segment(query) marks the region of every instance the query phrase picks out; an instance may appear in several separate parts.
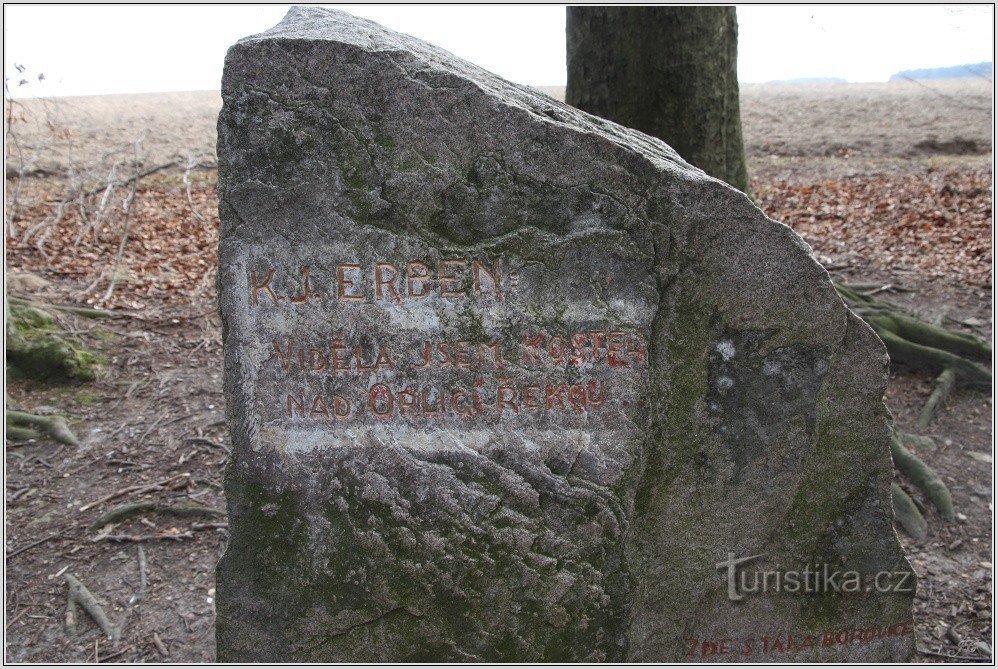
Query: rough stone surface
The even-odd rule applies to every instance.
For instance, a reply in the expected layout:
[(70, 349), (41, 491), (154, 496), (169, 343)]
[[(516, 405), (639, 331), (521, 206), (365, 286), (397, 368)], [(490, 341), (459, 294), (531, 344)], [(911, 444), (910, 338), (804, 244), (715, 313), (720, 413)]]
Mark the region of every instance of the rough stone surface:
[(806, 245), (788, 228), (767, 218), (744, 195), (690, 166), (662, 142), (583, 113), (500, 79), (427, 44), (339, 12), (296, 8), (272, 31), (240, 41), (227, 54), (219, 128), (220, 270), (228, 416), (235, 448), (226, 479), (232, 538), (217, 573), (217, 642), (220, 661), (432, 661), (904, 660), (912, 654), (911, 593), (745, 593), (731, 602), (721, 561), (759, 555), (739, 568), (744, 574), (825, 564), (871, 576), (879, 570), (911, 575), (892, 528), (885, 351), (873, 333), (844, 307)]

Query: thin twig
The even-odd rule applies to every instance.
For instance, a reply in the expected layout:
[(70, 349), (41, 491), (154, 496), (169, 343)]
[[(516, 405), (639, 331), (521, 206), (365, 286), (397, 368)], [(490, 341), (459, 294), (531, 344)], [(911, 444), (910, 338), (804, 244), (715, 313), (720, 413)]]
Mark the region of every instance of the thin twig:
[(138, 544), (137, 549), (139, 568), (140, 584), (139, 591), (132, 596), (129, 600), (129, 604), (133, 606), (139, 603), (145, 596), (147, 585), (147, 562), (145, 552), (142, 546)]
[(893, 284), (888, 283), (872, 290), (861, 293), (866, 296), (872, 296), (882, 292), (894, 289)]
[(135, 485), (120, 489), (79, 508), (79, 512), (84, 512), (98, 505), (125, 495), (130, 493), (147, 492), (156, 489), (160, 489), (181, 478), (190, 477), (189, 473), (185, 472), (152, 484)]
[[(118, 182), (114, 185), (118, 187), (128, 185), (154, 173), (176, 166), (177, 162), (167, 162), (138, 172), (130, 178)], [(93, 195), (102, 190), (103, 186), (99, 186), (83, 192), (82, 194), (85, 198)]]
[(5, 200), (5, 234), (12, 239), (14, 235), (14, 220), (25, 171), (24, 157), (17, 134), (13, 130), (15, 101), (11, 94), (5, 77), (4, 84), (4, 100), (7, 107), (7, 114), (5, 134), (5, 150), (4, 154), (5, 164), (9, 163), (10, 155), (9, 147), (14, 147), (17, 151), (18, 155), (19, 169), (17, 173), (17, 182), (9, 200)]
[(97, 210), (91, 220), (83, 220), (73, 246), (78, 248), (81, 242), (91, 229), (95, 230), (95, 235), (111, 194), (116, 186), (116, 175), (119, 164), (117, 161), (112, 167), (108, 175), (107, 184)]
[(168, 650), (163, 642), (159, 637), (158, 633), (154, 632), (152, 637), (154, 646), (161, 657), (165, 659), (169, 657), (169, 653)]
[(188, 203), (192, 212), (200, 223), (207, 225), (207, 221), (200, 213), (197, 209), (193, 201), (190, 174), (193, 168), (198, 164), (194, 161), (193, 156), (189, 155), (185, 171), (183, 177), (183, 183), (185, 187)]
[(6, 554), (6, 559), (10, 559), (17, 555), (58, 537), (62, 535), (59, 531), (48, 536), (31, 543), (23, 547)]
[(142, 434), (137, 440), (138, 442), (142, 442), (162, 421), (167, 416), (166, 412), (157, 418)]
[(192, 437), (184, 440), (184, 444), (197, 445), (205, 445), (222, 450), (226, 453), (231, 455), (231, 449), (227, 446), (223, 444), (215, 442), (209, 439), (202, 437)]
[(105, 303), (109, 301), (112, 295), (118, 278), (118, 274), (125, 246), (128, 238), (129, 232), (130, 214), (137, 189), (138, 179), (133, 180), (131, 189), (126, 199), (123, 204), (124, 214), (123, 229), (120, 244), (117, 252), (108, 287), (102, 299)]
[(151, 535), (110, 535), (104, 538), (110, 542), (126, 543), (134, 543), (165, 540), (172, 541), (181, 541), (187, 539), (193, 539), (194, 535), (188, 532), (175, 534), (167, 533), (163, 533)]
[(47, 217), (37, 224), (26, 230), (20, 241), (20, 245), (26, 245), (30, 239), (41, 229), (49, 225), (54, 227), (59, 225), (63, 218), (66, 204), (65, 202), (59, 202), (55, 213), (52, 218)]
[(130, 645), (110, 654), (100, 658), (99, 662), (102, 663), (107, 662), (118, 657), (131, 650), (134, 647)]

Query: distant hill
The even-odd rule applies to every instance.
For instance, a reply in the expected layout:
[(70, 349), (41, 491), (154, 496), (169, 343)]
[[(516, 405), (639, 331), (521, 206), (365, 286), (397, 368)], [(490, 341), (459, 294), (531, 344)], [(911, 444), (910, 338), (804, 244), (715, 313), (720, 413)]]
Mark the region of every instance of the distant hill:
[(890, 81), (899, 81), (915, 79), (943, 79), (973, 77), (993, 78), (993, 62), (981, 62), (980, 63), (934, 68), (908, 70), (895, 73), (890, 77)]
[(802, 78), (798, 78), (772, 81), (767, 82), (771, 84), (843, 84), (847, 83), (847, 80), (843, 78), (833, 77), (806, 77)]

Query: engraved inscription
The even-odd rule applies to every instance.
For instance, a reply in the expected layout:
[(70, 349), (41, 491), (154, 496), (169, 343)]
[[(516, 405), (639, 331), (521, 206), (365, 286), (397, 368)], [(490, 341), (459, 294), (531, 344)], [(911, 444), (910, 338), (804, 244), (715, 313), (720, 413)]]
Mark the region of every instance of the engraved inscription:
[(286, 302), (301, 304), (313, 302), (322, 303), (327, 295), (340, 302), (390, 301), (397, 304), (424, 299), (433, 296), (454, 300), (490, 296), (499, 301), (503, 300), (504, 282), (515, 286), (517, 275), (503, 276), (501, 261), (490, 262), (479, 259), (450, 258), (431, 264), (416, 260), (409, 261), (399, 266), (382, 260), (367, 266), (357, 262), (341, 262), (334, 265), (329, 277), (320, 277), (315, 269), (305, 264), (289, 272), (278, 272), (273, 266), (261, 271), (252, 270), (248, 276), (252, 306), (277, 305)]
[[(505, 271), (501, 257), (390, 260), (350, 258), (323, 265), (274, 266), (262, 258), (248, 264), (249, 309), (280, 327), (266, 327), (261, 372), (261, 411), (272, 420), (303, 426), (403, 420), (418, 423), (447, 421), (495, 423), (500, 420), (533, 421), (543, 425), (564, 420), (585, 421), (603, 411), (611, 419), (640, 400), (632, 400), (634, 382), (647, 368), (646, 332), (622, 322), (593, 319), (572, 327), (563, 321), (538, 323), (524, 315), (525, 305), (519, 300), (520, 271)], [(467, 337), (454, 323), (476, 323)], [(395, 317), (408, 323), (404, 329), (390, 325)]]

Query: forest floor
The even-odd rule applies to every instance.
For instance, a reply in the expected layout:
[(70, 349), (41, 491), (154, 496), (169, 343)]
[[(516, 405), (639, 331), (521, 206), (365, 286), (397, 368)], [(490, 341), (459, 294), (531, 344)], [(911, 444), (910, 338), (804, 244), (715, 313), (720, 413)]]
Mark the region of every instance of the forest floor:
[[(21, 381), (7, 384), (11, 399), (28, 411), (66, 414), (81, 443), (75, 448), (45, 440), (6, 446), (6, 662), (206, 662), (214, 659), (214, 566), (228, 538), (223, 519), (183, 519), (154, 513), (98, 528), (96, 519), (117, 505), (140, 501), (202, 504), (225, 512), (221, 481), (230, 446), (223, 418), (220, 323), (214, 309), (217, 229), (213, 134), (200, 125), (212, 112), (198, 110), (190, 133), (178, 132), (142, 149), (144, 169), (179, 160), (181, 168), (164, 169), (139, 180), (126, 226), (122, 203), (131, 185), (114, 186), (102, 211), (99, 203), (115, 161), (115, 181), (127, 178), (133, 167), (124, 168), (133, 140), (171, 123), (180, 129), (177, 110), (215, 94), (176, 94), (175, 103), (121, 104), (113, 116), (69, 122), (67, 109), (50, 100), (47, 110), (62, 119), (43, 141), (25, 131), (21, 143), (25, 169), (8, 175), (8, 193), (18, 196), (13, 219), (6, 232), (7, 289), (52, 304), (96, 305), (113, 312), (113, 318), (86, 319), (59, 312), (71, 335), (106, 358), (106, 368), (94, 383), (57, 386)], [(955, 114), (981, 103), (978, 83), (941, 89), (947, 98), (890, 89), (879, 105), (868, 101), (882, 85), (779, 88), (767, 98), (756, 90), (743, 95), (753, 192), (766, 214), (795, 228), (833, 275), (851, 282), (879, 284), (878, 297), (901, 305), (920, 317), (992, 340), (993, 232), (990, 114), (965, 117), (962, 125), (930, 122), (951, 97)], [(917, 430), (917, 413), (932, 387), (932, 377), (916, 370), (893, 369), (886, 401), (902, 430), (932, 435), (937, 446), (918, 452), (950, 486), (959, 518), (950, 524), (928, 507), (929, 535), (920, 542), (899, 534), (919, 579), (914, 620), (921, 661), (990, 659), (993, 642), (993, 405), (990, 395), (958, 389), (928, 430)], [(66, 574), (75, 575), (94, 593), (122, 635), (113, 647), (89, 619), (80, 620), (76, 636), (66, 636)], [(787, 97), (844, 131), (795, 135), (774, 115), (766, 128), (755, 120), (787, 104)], [(925, 115), (903, 126), (876, 116), (891, 100), (908, 105), (893, 114)], [(67, 195), (81, 186), (98, 189), (82, 204)], [(27, 117), (39, 113), (37, 104), (17, 109)], [(94, 225), (78, 241), (84, 218)], [(822, 111), (830, 105), (845, 121)], [(903, 483), (919, 504), (922, 496)]]

